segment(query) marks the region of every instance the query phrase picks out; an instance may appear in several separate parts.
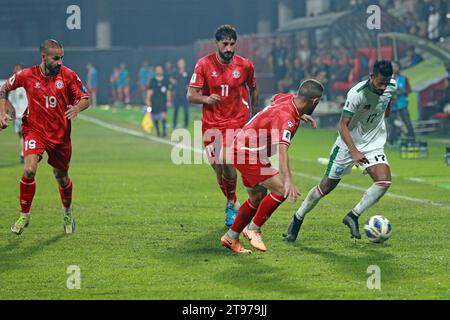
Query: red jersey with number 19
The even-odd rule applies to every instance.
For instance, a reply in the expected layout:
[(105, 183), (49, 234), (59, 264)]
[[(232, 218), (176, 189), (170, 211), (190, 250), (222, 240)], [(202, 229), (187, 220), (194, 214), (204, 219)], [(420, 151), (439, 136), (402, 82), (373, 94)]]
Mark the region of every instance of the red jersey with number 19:
[(251, 89), (256, 87), (256, 82), (253, 64), (247, 59), (235, 54), (232, 60), (229, 64), (222, 64), (219, 60), (217, 53), (212, 53), (200, 59), (195, 67), (190, 83), (191, 87), (202, 89), (202, 94), (208, 96), (212, 94), (217, 94), (222, 98), (220, 102), (213, 105), (203, 105), (202, 126), (203, 133), (209, 129), (217, 129), (221, 130), (242, 128), (248, 120), (249, 112), (249, 103), (248, 105), (249, 93), (247, 87)]
[(44, 76), (38, 65), (32, 67), (23, 69), (10, 77), (6, 83), (8, 90), (13, 90), (22, 86), (26, 91), (28, 100), (28, 106), (24, 114), (22, 119), (24, 134), (30, 130), (34, 131), (48, 141), (54, 144), (59, 144), (70, 142), (71, 125), (69, 120), (64, 116), (68, 105), (75, 105), (81, 98), (88, 98), (87, 90), (77, 75), (74, 71), (64, 66), (61, 67), (59, 72), (56, 76), (50, 77)]

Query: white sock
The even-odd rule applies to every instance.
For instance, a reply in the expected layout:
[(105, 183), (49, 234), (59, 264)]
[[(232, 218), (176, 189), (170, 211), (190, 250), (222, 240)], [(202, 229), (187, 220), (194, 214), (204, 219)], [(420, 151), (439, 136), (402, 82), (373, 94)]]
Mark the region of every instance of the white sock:
[(353, 212), (358, 217), (365, 211), (374, 205), (387, 191), (392, 182), (388, 181), (380, 181), (374, 183), (365, 193), (358, 204), (354, 207)]
[(247, 228), (249, 229), (247, 230), (250, 230), (255, 231), (260, 229), (260, 226), (256, 225), (253, 221), (251, 221)]
[(239, 233), (234, 231), (230, 228), (227, 232), (227, 236), (232, 239), (237, 240), (239, 237)]
[(320, 188), (320, 186), (316, 186), (310, 190), (307, 196), (303, 202), (301, 206), (295, 214), (297, 218), (298, 219), (302, 220), (306, 214), (312, 210), (324, 195)]

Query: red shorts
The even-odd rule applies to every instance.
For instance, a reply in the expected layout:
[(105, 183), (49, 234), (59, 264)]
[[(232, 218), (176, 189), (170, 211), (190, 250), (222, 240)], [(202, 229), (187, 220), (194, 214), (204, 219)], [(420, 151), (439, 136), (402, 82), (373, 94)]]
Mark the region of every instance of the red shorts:
[(29, 130), (23, 132), (23, 149), (24, 157), (27, 157), (29, 155), (35, 154), (39, 155), (41, 159), (44, 151), (48, 153), (48, 163), (53, 167), (60, 170), (64, 171), (68, 171), (71, 157), (71, 143), (55, 144), (49, 142), (42, 138), (39, 134), (34, 131), (27, 131)]
[(260, 163), (254, 164), (239, 164), (235, 163), (234, 165), (241, 174), (243, 185), (248, 188), (252, 188), (256, 187), (260, 183), (265, 181), (271, 177), (276, 175), (280, 172), (272, 167), (270, 163), (264, 164)]
[[(229, 153), (230, 148), (232, 147), (234, 138), (241, 129), (217, 129), (211, 128), (203, 131), (203, 144), (204, 144), (209, 163), (212, 164), (216, 163), (221, 164), (225, 162), (231, 164), (231, 160), (226, 161), (229, 157), (226, 156), (231, 153)], [(222, 160), (225, 159), (225, 161)]]

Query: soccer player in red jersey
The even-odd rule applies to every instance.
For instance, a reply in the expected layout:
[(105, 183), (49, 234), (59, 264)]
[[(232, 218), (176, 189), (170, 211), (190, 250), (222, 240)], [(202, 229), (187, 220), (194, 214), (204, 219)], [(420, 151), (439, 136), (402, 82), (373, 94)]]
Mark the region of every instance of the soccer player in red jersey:
[[(233, 225), (221, 239), (222, 245), (237, 253), (249, 253), (238, 239), (241, 231), (252, 247), (260, 251), (266, 251), (267, 248), (262, 240), (260, 229), (273, 213), (287, 198), (294, 203), (300, 194), (298, 189), (293, 182), (288, 157), (288, 149), (292, 139), (296, 132), (301, 120), (308, 122), (315, 128), (316, 123), (310, 116), (319, 102), (323, 93), (323, 87), (321, 83), (315, 80), (307, 80), (300, 85), (297, 94), (277, 94), (272, 99), (272, 103), (249, 121), (235, 138), (230, 152), (227, 156), (233, 159), (234, 166), (240, 171), (243, 183), (247, 189), (249, 196), (246, 202), (241, 205)], [(278, 148), (280, 172), (272, 166), (268, 158), (276, 153)], [(272, 192), (267, 194), (267, 189)]]
[[(221, 150), (230, 145), (234, 137), (233, 132), (237, 129), (241, 129), (249, 119), (249, 112), (253, 115), (257, 113), (258, 93), (253, 64), (248, 60), (236, 54), (235, 49), (237, 37), (236, 31), (231, 25), (223, 25), (217, 29), (215, 35), (217, 51), (202, 58), (196, 64), (190, 83), (187, 96), (189, 103), (203, 104), (202, 125), (203, 141), (208, 157), (217, 177), (217, 181), (223, 193), (227, 199), (225, 224), (229, 227), (233, 222), (239, 206), (236, 195), (236, 185), (237, 177), (236, 170), (232, 165), (224, 163), (221, 158)], [(249, 105), (249, 94), (251, 98), (251, 105)], [(227, 136), (227, 129), (231, 136)]]
[(19, 218), (11, 228), (12, 233), (20, 235), (30, 222), (30, 209), (36, 188), (35, 176), (39, 162), (45, 150), (48, 155), (48, 162), (53, 168), (53, 172), (57, 182), (63, 207), (63, 217), (65, 233), (72, 233), (75, 229), (75, 222), (72, 207), (72, 182), (68, 174), (69, 164), (71, 157), (71, 119), (75, 118), (77, 114), (89, 107), (89, 102), (87, 90), (75, 72), (63, 65), (64, 50), (61, 44), (54, 39), (44, 40), (40, 47), (41, 59), (41, 64), (20, 71), (14, 74), (0, 90), (0, 128), (6, 128), (8, 119), (6, 112), (6, 101), (9, 91), (22, 87), (26, 90), (28, 101), (28, 107), (23, 116), (23, 132), (24, 170), (20, 185), (20, 201), (21, 213)]

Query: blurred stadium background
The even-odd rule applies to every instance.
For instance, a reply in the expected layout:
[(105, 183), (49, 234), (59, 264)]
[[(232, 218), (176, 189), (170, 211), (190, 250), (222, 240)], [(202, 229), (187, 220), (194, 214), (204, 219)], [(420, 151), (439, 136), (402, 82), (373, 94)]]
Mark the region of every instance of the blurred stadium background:
[[(413, 91), (410, 96), (410, 111), (413, 121), (437, 119), (436, 126), (448, 128), (448, 114), (450, 56), (450, 12), (448, 0), (381, 0), (377, 1), (337, 0), (273, 0), (223, 1), (132, 0), (127, 2), (112, 0), (83, 1), (49, 0), (40, 1), (26, 0), (19, 1), (2, 0), (3, 9), (0, 13), (0, 34), (3, 40), (0, 44), (0, 79), (8, 78), (15, 62), (29, 66), (38, 63), (38, 46), (42, 39), (52, 37), (61, 41), (66, 47), (66, 63), (86, 81), (86, 66), (89, 62), (95, 66), (98, 76), (98, 104), (122, 104), (111, 92), (114, 88), (114, 68), (124, 64), (129, 74), (130, 102), (136, 105), (141, 104), (138, 83), (138, 72), (145, 60), (152, 68), (157, 64), (166, 65), (166, 75), (175, 72), (177, 58), (185, 58), (190, 73), (197, 58), (214, 49), (213, 34), (216, 27), (225, 23), (233, 24), (239, 32), (238, 52), (254, 62), (262, 99), (275, 92), (295, 90), (299, 81), (307, 77), (317, 78), (326, 84), (327, 93), (320, 112), (330, 113), (323, 123), (334, 123), (347, 90), (356, 82), (366, 77), (376, 58), (394, 59), (401, 62), (403, 72), (410, 80)], [(366, 10), (373, 3), (382, 8), (381, 30), (369, 30), (365, 23), (370, 15)], [(69, 30), (66, 23), (71, 14), (65, 12), (72, 4), (79, 5), (81, 16), (80, 29)], [(415, 46), (413, 53), (407, 51)]]

